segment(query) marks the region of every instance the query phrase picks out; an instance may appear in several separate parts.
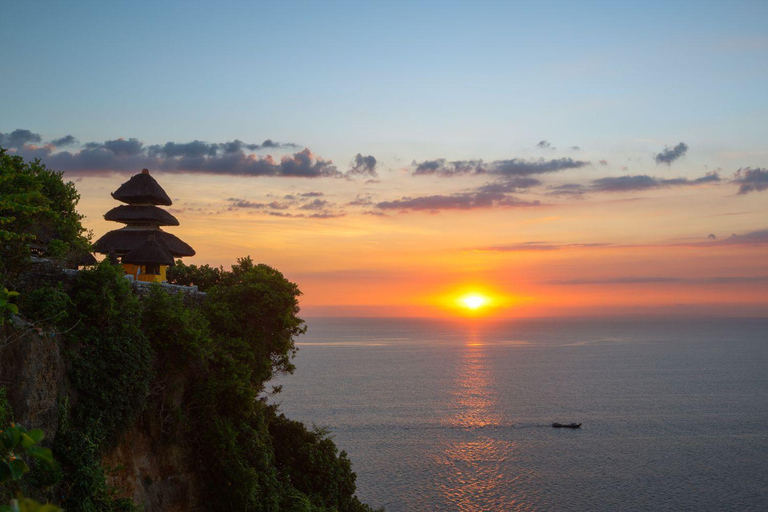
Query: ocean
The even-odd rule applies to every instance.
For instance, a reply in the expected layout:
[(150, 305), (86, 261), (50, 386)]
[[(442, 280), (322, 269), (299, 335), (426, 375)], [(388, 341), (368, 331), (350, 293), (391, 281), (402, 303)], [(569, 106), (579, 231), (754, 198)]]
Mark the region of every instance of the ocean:
[[(357, 476), (358, 495), (365, 503), (390, 511), (593, 510), (768, 510), (768, 319), (690, 320), (543, 320), (318, 318), (308, 320), (308, 333), (297, 340), (296, 373), (276, 379), (284, 390), (274, 397), (289, 418), (329, 428), (338, 447), (348, 453)], [(554, 429), (552, 423), (581, 422), (582, 429)]]

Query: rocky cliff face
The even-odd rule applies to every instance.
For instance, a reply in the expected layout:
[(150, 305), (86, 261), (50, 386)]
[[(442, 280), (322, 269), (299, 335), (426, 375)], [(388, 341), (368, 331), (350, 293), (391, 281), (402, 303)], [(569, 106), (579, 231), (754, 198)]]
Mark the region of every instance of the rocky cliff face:
[(105, 454), (102, 464), (109, 469), (108, 483), (120, 491), (121, 495), (130, 498), (136, 504), (142, 506), (149, 511), (179, 512), (201, 510), (201, 483), (194, 469), (196, 465), (192, 454), (179, 445), (160, 441), (160, 432), (153, 428), (152, 422), (145, 417), (140, 420), (134, 429), (129, 430), (117, 446)]
[(48, 439), (52, 440), (58, 430), (59, 414), (59, 399), (65, 388), (65, 367), (56, 336), (36, 330), (25, 322), (17, 320), (14, 325), (5, 327), (0, 338), (0, 385), (6, 387), (9, 401), (14, 412), (15, 419), (26, 426), (43, 429)]
[[(168, 441), (163, 429), (162, 411), (145, 412), (117, 443), (103, 454), (102, 465), (107, 471), (107, 481), (121, 496), (130, 498), (133, 502), (148, 511), (183, 512), (202, 509), (202, 486), (196, 468), (200, 466), (193, 453), (184, 446)], [(7, 388), (8, 398), (16, 421), (30, 428), (43, 428), (47, 440), (54, 440), (59, 428), (60, 407), (68, 392), (65, 361), (62, 357), (58, 335), (40, 331), (17, 319), (14, 326), (5, 327), (2, 338), (7, 340), (0, 344), (0, 383)], [(176, 396), (168, 396), (165, 400), (176, 400)], [(76, 401), (77, 396), (69, 396), (69, 400)], [(176, 383), (175, 389), (181, 389), (181, 383)]]

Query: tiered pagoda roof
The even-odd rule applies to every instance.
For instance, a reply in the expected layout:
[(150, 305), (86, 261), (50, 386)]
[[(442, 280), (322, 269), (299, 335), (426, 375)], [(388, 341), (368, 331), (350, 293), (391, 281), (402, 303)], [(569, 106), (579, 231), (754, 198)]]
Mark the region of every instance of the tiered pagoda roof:
[(171, 265), (174, 257), (191, 256), (195, 254), (194, 249), (177, 237), (162, 230), (159, 226), (176, 226), (180, 224), (175, 217), (156, 205), (171, 206), (172, 200), (145, 168), (141, 173), (134, 176), (112, 193), (112, 198), (128, 204), (115, 207), (103, 216), (106, 220), (124, 223), (125, 227), (107, 233), (94, 243), (93, 250), (106, 255), (111, 251), (122, 257), (124, 263), (139, 264), (126, 260), (145, 259), (150, 256), (156, 260), (140, 264), (154, 264)]
[(135, 175), (129, 180), (120, 186), (116, 191), (111, 194), (114, 199), (129, 204), (146, 204), (171, 206), (172, 202), (169, 196), (149, 173), (146, 168), (139, 174)]
[(157, 241), (155, 235), (149, 235), (148, 239), (138, 247), (123, 256), (122, 261), (124, 263), (136, 265), (163, 265), (174, 266), (174, 261), (173, 257), (163, 244)]

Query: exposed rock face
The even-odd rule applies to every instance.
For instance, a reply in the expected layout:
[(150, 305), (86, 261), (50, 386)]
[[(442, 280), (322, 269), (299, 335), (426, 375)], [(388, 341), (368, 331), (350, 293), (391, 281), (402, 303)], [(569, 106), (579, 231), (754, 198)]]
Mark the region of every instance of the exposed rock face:
[(52, 439), (58, 430), (59, 412), (59, 397), (65, 386), (65, 366), (60, 350), (58, 340), (47, 333), (39, 333), (26, 323), (17, 322), (17, 327), (5, 327), (0, 343), (0, 384), (7, 387), (9, 401), (13, 410), (16, 421), (30, 428), (42, 428), (48, 439)]
[(121, 491), (121, 495), (132, 499), (135, 504), (142, 506), (148, 511), (181, 512), (200, 510), (205, 509), (201, 505), (201, 483), (194, 471), (195, 465), (191, 455), (183, 447), (176, 444), (160, 441), (158, 431), (148, 425), (146, 419), (128, 432), (117, 446), (106, 454), (102, 461), (103, 466), (113, 469), (108, 477), (108, 483)]
[[(183, 374), (164, 381), (164, 389), (153, 390), (151, 400), (153, 404), (102, 458), (102, 465), (106, 470), (108, 483), (117, 489), (118, 493), (148, 511), (176, 512), (204, 510), (202, 491), (203, 487), (198, 474), (201, 464), (188, 447), (172, 440), (164, 429), (164, 417), (172, 407), (179, 405), (185, 386)], [(47, 442), (53, 441), (58, 431), (60, 404), (66, 396), (72, 404), (78, 402), (67, 382), (67, 366), (62, 354), (62, 336), (41, 330), (15, 316), (12, 325), (0, 326), (0, 386), (7, 387), (8, 399), (16, 421), (29, 428), (42, 428)], [(24, 282), (30, 289), (45, 284), (63, 283), (65, 288), (71, 283), (76, 271), (58, 269), (48, 264), (37, 264), (33, 271), (24, 276)], [(186, 300), (200, 301), (205, 295), (194, 288), (165, 285), (164, 289), (169, 293), (182, 293)], [(149, 287), (134, 283), (134, 293), (141, 295), (148, 291)]]

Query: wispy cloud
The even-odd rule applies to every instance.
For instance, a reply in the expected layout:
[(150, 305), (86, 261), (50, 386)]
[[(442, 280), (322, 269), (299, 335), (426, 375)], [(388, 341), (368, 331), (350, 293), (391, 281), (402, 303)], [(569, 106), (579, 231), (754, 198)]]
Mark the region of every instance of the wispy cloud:
[(666, 284), (709, 285), (713, 285), (752, 284), (758, 284), (763, 287), (768, 281), (768, 276), (722, 276), (702, 278), (692, 278), (661, 276), (619, 276), (621, 277), (571, 279), (546, 281), (545, 284), (562, 285), (621, 285)]
[(546, 242), (534, 241), (515, 244), (485, 247), (476, 249), (476, 251), (499, 252), (518, 252), (541, 251), (555, 251), (565, 249), (596, 248), (609, 247), (615, 247), (615, 244), (603, 243), (584, 243), (562, 244), (554, 244)]
[(472, 174), (488, 174), (508, 177), (519, 176), (525, 176), (564, 171), (570, 169), (577, 169), (589, 165), (589, 162), (566, 158), (529, 160), (517, 158), (498, 160), (486, 163), (482, 159), (451, 161), (442, 158), (420, 162), (413, 161), (415, 168), (412, 175), (436, 175), (444, 177)]
[(692, 186), (721, 181), (718, 173), (714, 172), (693, 180), (686, 178), (673, 178), (669, 179), (661, 178), (656, 178), (645, 175), (636, 175), (600, 178), (592, 181), (591, 190), (598, 192), (614, 192), (637, 191), (670, 187), (685, 186)]
[(466, 210), (495, 207), (510, 208), (536, 206), (540, 205), (539, 201), (528, 201), (517, 198), (504, 193), (474, 191), (447, 195), (436, 195), (412, 197), (405, 197), (396, 200), (380, 202), (375, 205), (379, 208), (386, 210), (424, 210), (434, 212), (438, 212), (442, 210)]
[(677, 178), (659, 178), (646, 175), (629, 175), (614, 177), (606, 177), (593, 180), (587, 185), (570, 183), (547, 187), (546, 195), (561, 196), (581, 196), (588, 193), (610, 192), (633, 192), (674, 187), (694, 186), (720, 182), (721, 178), (717, 172), (712, 172), (698, 178), (690, 179), (681, 177)]
[[(720, 239), (712, 233), (706, 235), (706, 241), (692, 242), (679, 242), (652, 244), (639, 244), (631, 245), (600, 242), (594, 243), (572, 243), (562, 244), (545, 241), (531, 241), (484, 247), (477, 247), (469, 250), (484, 252), (518, 252), (541, 251), (554, 251), (570, 249), (632, 249), (655, 248), (685, 247), (694, 248), (709, 248), (730, 245), (750, 246), (755, 245), (768, 245), (768, 228), (743, 234), (733, 234), (726, 238)], [(694, 238), (701, 240), (703, 236)]]

